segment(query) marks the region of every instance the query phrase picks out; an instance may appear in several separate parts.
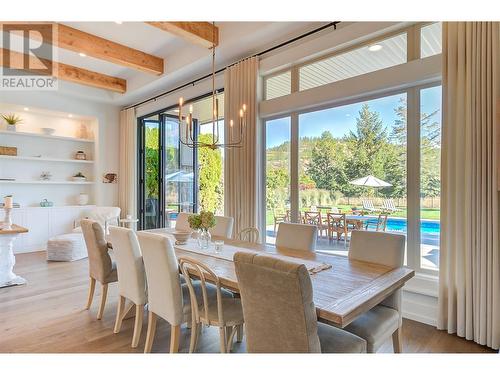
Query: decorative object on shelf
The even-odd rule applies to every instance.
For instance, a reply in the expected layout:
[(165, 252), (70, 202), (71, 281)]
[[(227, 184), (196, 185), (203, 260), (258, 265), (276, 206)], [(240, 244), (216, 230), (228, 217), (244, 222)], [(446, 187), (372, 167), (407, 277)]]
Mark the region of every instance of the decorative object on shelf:
[(17, 147), (14, 147), (0, 146), (0, 155), (17, 156)]
[(52, 176), (50, 172), (46, 171), (45, 171), (40, 174), (40, 180), (44, 181), (48, 181), (51, 180)]
[(55, 129), (54, 128), (50, 128), (44, 127), (45, 128), (41, 128), (42, 133), (46, 135), (50, 135), (49, 136), (54, 134), (55, 133)]
[(54, 203), (47, 200), (48, 199), (43, 199), (40, 203), (40, 207), (53, 207)]
[(117, 174), (115, 173), (107, 173), (103, 175), (103, 183), (117, 183)]
[[(12, 207), (13, 208), (20, 208), (20, 204), (16, 202), (13, 202)], [(2, 202), (0, 202), (0, 208), (4, 208), (5, 204)]]
[(78, 137), (84, 139), (89, 139), (89, 133), (88, 129), (87, 124), (86, 124), (82, 122), (80, 125), (79, 130)]
[(88, 194), (82, 193), (80, 193), (77, 198), (78, 204), (82, 206), (85, 205), (87, 205), (89, 201), (89, 197)]
[(88, 179), (80, 172), (78, 172), (78, 173), (72, 176), (73, 181), (85, 181)]
[(10, 114), (6, 115), (2, 114), (1, 116), (7, 124), (7, 130), (10, 131), (16, 131), (16, 125), (21, 123), (24, 121), (19, 116), (14, 114)]
[(211, 212), (206, 211), (202, 211), (198, 214), (193, 214), (189, 216), (188, 221), (191, 229), (198, 231), (198, 246), (202, 249), (208, 249), (211, 239), (210, 231), (208, 230), (216, 225), (216, 220), (214, 214)]
[(4, 209), (5, 215), (2, 227), (3, 230), (11, 230), (12, 226), (11, 211), (13, 207), (13, 197), (12, 195), (8, 195), (4, 197)]
[[(212, 53), (212, 139), (210, 143), (201, 142), (195, 139), (195, 128), (193, 120), (193, 105), (189, 106), (189, 114), (183, 117), (183, 108), (184, 100), (181, 96), (179, 100), (179, 124), (185, 126), (185, 131), (181, 129), (179, 138), (181, 143), (191, 148), (202, 147), (206, 147), (214, 150), (222, 147), (227, 148), (238, 148), (242, 147), (243, 136), (247, 121), (246, 114), (247, 108), (246, 104), (242, 104), (239, 112), (238, 129), (235, 129), (235, 123), (233, 119), (229, 119), (230, 127), (230, 131), (229, 136), (225, 138), (226, 143), (221, 143), (219, 137), (219, 124), (220, 120), (219, 103), (217, 96), (218, 92), (215, 88), (215, 61), (216, 45), (214, 42), (211, 47)], [(213, 27), (214, 33), (213, 40), (215, 40), (215, 22)], [(237, 135), (233, 139), (233, 134)]]
[(77, 151), (75, 155), (75, 159), (78, 160), (86, 160), (87, 157), (86, 156), (85, 152), (80, 150), (81, 151)]

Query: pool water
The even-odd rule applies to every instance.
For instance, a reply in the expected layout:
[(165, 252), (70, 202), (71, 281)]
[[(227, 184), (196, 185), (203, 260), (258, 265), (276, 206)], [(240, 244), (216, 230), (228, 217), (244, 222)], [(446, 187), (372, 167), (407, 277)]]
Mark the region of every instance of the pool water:
[[(407, 220), (404, 218), (388, 218), (387, 225), (387, 231), (407, 233)], [(435, 235), (439, 235), (440, 231), (440, 222), (436, 220), (421, 220), (421, 230), (422, 234)], [(376, 219), (372, 222), (376, 223)]]

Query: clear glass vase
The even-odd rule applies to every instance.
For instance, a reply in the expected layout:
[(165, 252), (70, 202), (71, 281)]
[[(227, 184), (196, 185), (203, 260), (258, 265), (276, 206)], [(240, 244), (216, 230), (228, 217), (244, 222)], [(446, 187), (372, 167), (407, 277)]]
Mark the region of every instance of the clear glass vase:
[(199, 229), (198, 233), (198, 237), (197, 239), (199, 248), (202, 249), (208, 249), (210, 245), (211, 240), (211, 236), (208, 230), (206, 229)]

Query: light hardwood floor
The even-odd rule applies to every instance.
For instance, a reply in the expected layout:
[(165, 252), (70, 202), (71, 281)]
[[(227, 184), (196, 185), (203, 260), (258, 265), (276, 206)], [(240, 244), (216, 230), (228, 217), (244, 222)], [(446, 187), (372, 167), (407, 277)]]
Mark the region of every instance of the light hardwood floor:
[[(133, 329), (134, 319), (126, 319), (119, 334), (112, 334), (118, 298), (116, 283), (109, 285), (108, 300), (102, 321), (96, 321), (96, 316), (100, 294), (97, 290), (90, 311), (84, 310), (88, 288), (88, 264), (86, 259), (70, 263), (45, 262), (45, 252), (29, 253), (16, 256), (15, 272), (28, 280), (28, 285), (0, 289), (0, 352), (4, 353), (8, 352), (105, 353), (143, 353), (147, 319), (143, 323), (143, 334), (136, 349), (130, 347)], [(487, 348), (446, 333), (424, 324), (409, 320), (403, 320), (403, 352), (410, 353), (453, 352), (494, 353)], [(219, 353), (219, 334), (217, 329), (205, 328), (200, 338), (198, 352)], [(152, 351), (165, 353), (169, 352), (170, 326), (160, 318)], [(189, 344), (190, 330), (183, 326), (181, 330), (181, 352), (187, 352)], [(383, 352), (392, 352), (392, 344), (389, 340), (379, 351)], [(245, 352), (245, 342), (234, 346), (235, 352)]]

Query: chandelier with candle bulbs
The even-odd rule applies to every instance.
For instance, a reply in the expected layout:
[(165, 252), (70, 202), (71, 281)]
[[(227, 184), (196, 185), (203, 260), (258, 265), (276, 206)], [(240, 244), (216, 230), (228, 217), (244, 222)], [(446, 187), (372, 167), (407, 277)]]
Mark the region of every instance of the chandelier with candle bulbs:
[[(222, 143), (220, 142), (219, 133), (219, 123), (220, 119), (219, 112), (219, 101), (217, 97), (217, 92), (215, 88), (215, 54), (216, 50), (215, 37), (215, 23), (213, 23), (213, 43), (211, 48), (212, 52), (212, 139), (209, 143), (199, 141), (196, 136), (195, 125), (193, 119), (193, 106), (189, 105), (189, 114), (183, 115), (184, 98), (179, 98), (179, 109), (180, 141), (182, 144), (191, 148), (202, 147), (206, 147), (214, 150), (218, 148), (237, 148), (242, 147), (242, 142), (246, 127), (247, 119), (247, 105), (243, 103), (238, 113), (240, 114), (236, 125), (232, 118), (229, 121), (229, 128), (225, 135), (229, 141)], [(185, 124), (185, 129), (183, 132), (181, 124)]]

